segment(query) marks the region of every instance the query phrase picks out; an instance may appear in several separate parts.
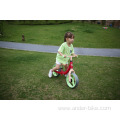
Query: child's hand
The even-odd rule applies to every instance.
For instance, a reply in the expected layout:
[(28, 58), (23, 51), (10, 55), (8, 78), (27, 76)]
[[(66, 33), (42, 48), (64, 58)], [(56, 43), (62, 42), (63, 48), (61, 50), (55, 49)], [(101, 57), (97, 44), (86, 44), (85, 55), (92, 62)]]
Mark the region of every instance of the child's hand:
[(75, 54), (74, 56), (77, 57), (79, 56)]
[(68, 57), (65, 55), (64, 55), (63, 54), (64, 58)]
[(69, 77), (69, 81), (70, 83), (72, 78), (70, 77)]

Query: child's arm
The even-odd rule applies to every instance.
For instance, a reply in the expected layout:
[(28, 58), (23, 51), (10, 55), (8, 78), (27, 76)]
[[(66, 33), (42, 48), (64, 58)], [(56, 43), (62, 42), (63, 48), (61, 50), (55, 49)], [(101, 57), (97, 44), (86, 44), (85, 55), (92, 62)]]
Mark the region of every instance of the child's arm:
[(73, 53), (72, 56), (77, 57), (78, 55)]
[(66, 57), (66, 55), (63, 55), (59, 50), (58, 53), (62, 56)]

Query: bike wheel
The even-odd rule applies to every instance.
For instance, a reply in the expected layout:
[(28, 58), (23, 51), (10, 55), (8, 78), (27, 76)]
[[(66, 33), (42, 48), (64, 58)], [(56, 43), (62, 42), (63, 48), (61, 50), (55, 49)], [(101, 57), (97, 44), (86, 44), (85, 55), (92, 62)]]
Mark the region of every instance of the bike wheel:
[(78, 76), (74, 73), (71, 73), (71, 82), (69, 82), (69, 75), (67, 75), (66, 80), (68, 87), (73, 88), (77, 87), (77, 86), (79, 82)]
[[(59, 74), (55, 72), (52, 73), (54, 77), (57, 77), (61, 74)], [(52, 68), (53, 68), (57, 65), (55, 63)], [(60, 69), (59, 69), (55, 71), (61, 71), (61, 67)]]

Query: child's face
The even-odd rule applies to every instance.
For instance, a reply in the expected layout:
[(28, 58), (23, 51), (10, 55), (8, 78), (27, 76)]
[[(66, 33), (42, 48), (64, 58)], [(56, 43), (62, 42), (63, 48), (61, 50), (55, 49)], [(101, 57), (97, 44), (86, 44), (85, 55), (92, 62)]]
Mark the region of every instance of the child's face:
[(72, 38), (66, 38), (66, 41), (70, 44), (72, 44), (74, 40), (73, 36)]

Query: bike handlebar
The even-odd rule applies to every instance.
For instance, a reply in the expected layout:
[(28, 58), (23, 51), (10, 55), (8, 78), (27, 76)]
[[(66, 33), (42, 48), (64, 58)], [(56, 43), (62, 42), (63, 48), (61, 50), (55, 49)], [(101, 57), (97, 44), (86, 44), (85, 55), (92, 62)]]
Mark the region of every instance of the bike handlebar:
[[(72, 58), (76, 56), (66, 56), (67, 57), (71, 58), (72, 57)], [(63, 56), (62, 56), (63, 58), (65, 57)], [(77, 57), (78, 59), (78, 56)]]
[[(76, 57), (74, 56), (66, 56), (69, 57)], [(78, 59), (78, 56), (77, 57)]]

